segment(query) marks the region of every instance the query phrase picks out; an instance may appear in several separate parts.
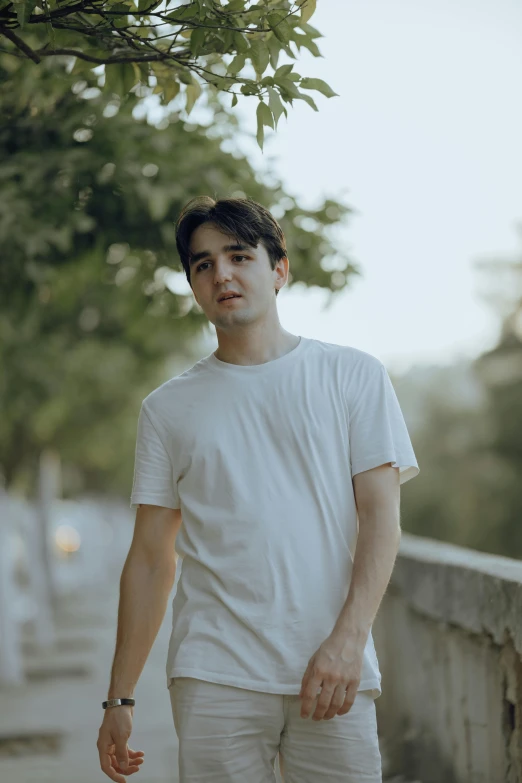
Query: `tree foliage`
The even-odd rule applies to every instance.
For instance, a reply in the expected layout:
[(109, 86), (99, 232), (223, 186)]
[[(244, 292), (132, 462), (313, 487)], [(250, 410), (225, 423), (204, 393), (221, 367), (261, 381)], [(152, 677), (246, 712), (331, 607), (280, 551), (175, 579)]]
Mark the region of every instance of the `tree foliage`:
[(0, 463), (9, 485), (19, 483), (30, 486), (33, 467), (42, 448), (53, 447), (85, 478), (84, 486), (128, 492), (131, 475), (137, 411), (140, 400), (163, 379), (165, 359), (183, 353), (208, 324), (189, 290), (175, 247), (174, 223), (185, 201), (201, 193), (219, 197), (247, 194), (273, 210), (286, 234), (292, 285), (317, 286), (336, 294), (357, 271), (346, 254), (333, 245), (330, 228), (339, 225), (352, 210), (330, 198), (315, 209), (305, 210), (280, 185), (263, 183), (230, 141), (239, 133), (233, 111), (211, 104), (213, 120), (208, 127), (190, 124), (171, 111), (158, 128), (134, 117), (138, 97), (122, 100), (97, 88), (96, 74), (70, 75), (52, 57), (41, 65), (40, 79), (34, 82), (32, 63), (0, 54), (0, 366)]
[(27, 59), (35, 65), (33, 77), (39, 75), (41, 63), (48, 57), (65, 56), (75, 74), (83, 74), (100, 66), (105, 67), (104, 89), (122, 97), (132, 91), (141, 97), (157, 92), (164, 106), (181, 94), (188, 115), (204, 90), (232, 94), (232, 107), (240, 95), (257, 97), (257, 141), (262, 150), (265, 126), (276, 129), (280, 117), (295, 100), (303, 100), (314, 110), (318, 110), (310, 91), (331, 97), (337, 94), (322, 79), (303, 77), (295, 71), (293, 63), (278, 65), (281, 51), (294, 61), (302, 46), (316, 57), (321, 57), (316, 41), (322, 34), (308, 23), (315, 9), (316, 0), (266, 0), (255, 3), (244, 0), (230, 0), (224, 4), (216, 0), (194, 0), (182, 4), (177, 0), (0, 0), (0, 42), (11, 57)]
[(423, 422), (415, 434), (416, 452), (423, 480), (413, 482), (407, 493), (403, 525), (407, 531), (506, 556), (522, 558), (522, 529), (520, 525), (520, 510), (522, 506), (522, 320), (522, 261), (495, 257), (475, 264), (484, 278), (484, 297), (494, 308), (499, 316), (500, 332), (497, 344), (480, 355), (470, 363), (467, 373), (479, 392), (479, 400), (459, 396), (459, 376), (462, 368), (441, 368), (423, 399)]

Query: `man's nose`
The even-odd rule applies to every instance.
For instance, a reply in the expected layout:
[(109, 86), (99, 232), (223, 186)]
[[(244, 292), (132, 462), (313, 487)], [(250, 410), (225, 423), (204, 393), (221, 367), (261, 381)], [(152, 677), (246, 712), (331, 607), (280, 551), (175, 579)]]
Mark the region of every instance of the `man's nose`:
[(232, 266), (228, 259), (221, 259), (217, 258), (214, 265), (214, 281), (219, 284), (223, 282), (231, 279), (232, 270)]

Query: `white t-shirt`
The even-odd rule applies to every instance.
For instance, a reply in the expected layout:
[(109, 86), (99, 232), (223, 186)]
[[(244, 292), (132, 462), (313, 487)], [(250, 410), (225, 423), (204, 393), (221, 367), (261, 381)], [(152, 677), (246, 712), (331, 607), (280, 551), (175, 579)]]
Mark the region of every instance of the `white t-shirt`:
[[(229, 364), (209, 355), (181, 374), (164, 383), (145, 398), (139, 414), (131, 508), (141, 503), (182, 509), (182, 524), (175, 543), (181, 569), (173, 602), (173, 626), (167, 662), (167, 679), (185, 676), (270, 693), (298, 695), (309, 659), (331, 632), (348, 594), (357, 535), (357, 515), (352, 480), (354, 474), (389, 462), (400, 469), (401, 484), (420, 473), (402, 412), (386, 369), (379, 359), (361, 350), (303, 337), (294, 349), (273, 361), (251, 366)], [(371, 632), (364, 653), (360, 690), (370, 689), (379, 696), (381, 678)]]

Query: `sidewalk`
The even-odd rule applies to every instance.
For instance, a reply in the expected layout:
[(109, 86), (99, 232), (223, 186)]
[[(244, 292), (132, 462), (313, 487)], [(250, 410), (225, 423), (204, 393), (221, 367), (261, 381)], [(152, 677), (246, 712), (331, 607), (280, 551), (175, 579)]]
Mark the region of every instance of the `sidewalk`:
[[(110, 779), (100, 770), (96, 743), (103, 714), (101, 702), (106, 699), (115, 640), (119, 585), (115, 583), (102, 585), (85, 595), (72, 595), (62, 600), (57, 619), (57, 649), (49, 656), (36, 655), (28, 649), (25, 659), (26, 669), (30, 675), (26, 684), (20, 688), (0, 690), (0, 746), (0, 780), (4, 783), (91, 783)], [(165, 666), (171, 623), (170, 605), (135, 692), (136, 703), (130, 747), (145, 751), (145, 760), (139, 772), (130, 778), (146, 783), (177, 783), (177, 743), (166, 682)], [(57, 737), (40, 740), (40, 749), (48, 745), (46, 753), (36, 753), (38, 742), (23, 737), (56, 733)], [(18, 748), (19, 756), (6, 755), (6, 737), (16, 738), (20, 740), (8, 743), (10, 752)]]

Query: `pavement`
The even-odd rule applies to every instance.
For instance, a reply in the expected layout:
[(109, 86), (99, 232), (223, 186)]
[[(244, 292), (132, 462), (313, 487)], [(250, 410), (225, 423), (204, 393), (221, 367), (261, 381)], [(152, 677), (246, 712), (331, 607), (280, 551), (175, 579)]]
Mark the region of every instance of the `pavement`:
[[(33, 650), (28, 636), (25, 641), (24, 665), (28, 679), (23, 686), (0, 689), (0, 780), (4, 783), (92, 783), (110, 780), (100, 769), (96, 743), (103, 714), (101, 703), (106, 698), (114, 650), (119, 584), (106, 583), (89, 589), (87, 593), (76, 592), (60, 599), (56, 616), (57, 634), (54, 649), (46, 654)], [(177, 783), (177, 743), (166, 682), (165, 668), (172, 613), (168, 610), (135, 691), (136, 703), (130, 747), (145, 751), (145, 760), (139, 772), (130, 778), (146, 783)]]

